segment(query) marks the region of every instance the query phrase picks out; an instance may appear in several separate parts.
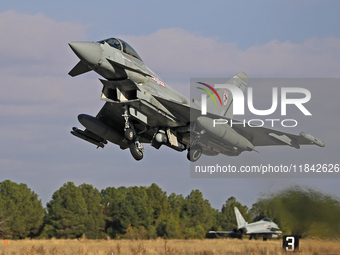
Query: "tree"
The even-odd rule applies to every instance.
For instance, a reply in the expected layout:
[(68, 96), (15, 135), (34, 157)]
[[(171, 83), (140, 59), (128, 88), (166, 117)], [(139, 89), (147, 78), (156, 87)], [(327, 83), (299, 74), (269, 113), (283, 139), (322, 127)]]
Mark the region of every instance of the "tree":
[(117, 189), (113, 188), (108, 188), (102, 191), (103, 203), (109, 203), (109, 206), (107, 210), (107, 232), (110, 236), (114, 238), (118, 235), (124, 235), (127, 231), (127, 230), (130, 225), (130, 229), (139, 230), (144, 228), (140, 228), (142, 225), (146, 230), (151, 225), (152, 221), (152, 209), (149, 203), (146, 187), (139, 187), (135, 186), (130, 188), (121, 187)]
[(166, 192), (162, 191), (162, 190), (159, 186), (154, 183), (149, 187), (146, 189), (147, 193), (149, 202), (148, 203), (152, 209), (152, 213), (153, 223), (157, 227), (158, 222), (166, 218), (169, 213), (170, 209), (170, 204), (167, 197)]
[[(101, 206), (102, 198), (99, 191), (91, 185), (87, 184), (83, 184), (79, 186), (87, 207), (87, 219), (85, 223), (85, 229), (86, 227), (85, 233), (86, 237), (90, 239), (97, 239), (103, 237), (104, 227), (104, 222), (103, 209)], [(102, 206), (107, 206), (103, 204)]]
[(214, 221), (215, 211), (211, 206), (208, 200), (204, 200), (202, 193), (198, 190), (193, 190), (185, 199), (185, 204), (183, 207), (183, 219), (185, 222), (185, 230), (187, 238), (203, 238), (206, 231), (210, 228)]
[(0, 214), (2, 217), (2, 228), (5, 227), (4, 219), (6, 222), (7, 231), (2, 234), (7, 238), (16, 239), (20, 239), (28, 237), (35, 237), (38, 233), (40, 227), (43, 221), (43, 218), (45, 211), (37, 195), (27, 187), (27, 185), (22, 183), (18, 184), (9, 180), (6, 180), (0, 183)]
[(148, 196), (146, 190), (148, 189), (145, 187), (139, 187), (133, 186), (135, 187), (128, 187), (125, 198), (125, 203), (123, 206), (123, 212), (130, 220), (130, 224), (134, 227), (138, 229), (142, 226), (146, 229), (152, 222), (152, 209), (149, 204)]
[(231, 230), (237, 226), (236, 215), (235, 217), (234, 207), (237, 207), (244, 218), (246, 222), (250, 223), (252, 218), (252, 215), (247, 206), (243, 206), (240, 202), (237, 201), (235, 197), (231, 196), (225, 203), (222, 207), (221, 212), (219, 218), (219, 222), (222, 229), (227, 230)]
[[(7, 235), (8, 229), (6, 228), (6, 224), (7, 220), (3, 220), (3, 218), (0, 214), (0, 238), (2, 239)], [(1, 200), (0, 202), (1, 204)]]
[(288, 188), (271, 194), (258, 200), (258, 202), (253, 205), (253, 211), (257, 213), (256, 218), (259, 219), (264, 216), (269, 217), (276, 223), (284, 233), (296, 234), (309, 237), (329, 238), (330, 237), (339, 237), (340, 229), (340, 201), (336, 198), (305, 187), (293, 186)]
[(58, 238), (74, 238), (81, 237), (86, 231), (86, 226), (88, 218), (88, 214), (87, 205), (83, 196), (81, 188), (75, 186), (73, 182), (68, 182), (53, 194), (52, 199), (47, 205), (47, 212), (45, 230), (50, 237), (54, 236)]
[(185, 204), (186, 203), (184, 198), (183, 195), (176, 195), (175, 193), (171, 193), (169, 197), (168, 198), (169, 203), (171, 207), (171, 213), (175, 216), (173, 217), (181, 218), (183, 217), (182, 212), (183, 214), (183, 208)]
[(165, 222), (164, 236), (171, 239), (177, 239), (182, 237), (182, 233), (180, 225), (180, 222), (178, 218), (176, 218), (170, 213), (166, 219)]
[(7, 234), (8, 228), (7, 230), (6, 225), (7, 219), (4, 219), (3, 215), (2, 215), (4, 212), (4, 202), (0, 194), (0, 213), (1, 211), (0, 216), (0, 239), (3, 239)]
[(102, 200), (102, 204), (105, 205), (109, 204), (106, 210), (106, 231), (110, 236), (114, 238), (121, 234), (124, 234), (124, 232), (128, 227), (130, 223), (129, 219), (126, 218), (126, 215), (123, 215), (122, 208), (124, 205), (125, 198), (125, 194), (124, 190), (127, 189), (124, 187), (119, 190), (113, 187), (109, 187), (101, 191)]

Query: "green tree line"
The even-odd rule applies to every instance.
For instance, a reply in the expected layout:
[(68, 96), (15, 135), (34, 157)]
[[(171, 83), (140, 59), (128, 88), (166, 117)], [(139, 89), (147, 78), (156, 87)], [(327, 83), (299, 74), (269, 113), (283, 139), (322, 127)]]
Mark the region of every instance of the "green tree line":
[(192, 190), (187, 197), (173, 193), (169, 195), (154, 183), (149, 187), (109, 187), (100, 191), (87, 183), (76, 187), (73, 182), (68, 182), (54, 192), (52, 198), (44, 208), (37, 195), (24, 184), (19, 184), (6, 180), (0, 183), (0, 238), (20, 239), (27, 238), (79, 238), (84, 235), (90, 239), (101, 239), (107, 236), (117, 239), (151, 239), (159, 237), (177, 239), (177, 238), (196, 239), (206, 238), (209, 230), (231, 230), (237, 226), (234, 211), (235, 205), (240, 210), (246, 221), (258, 220), (264, 217), (271, 217), (281, 228), (286, 233), (300, 234), (304, 236), (337, 237), (340, 229), (340, 203), (338, 199), (313, 190), (294, 187), (261, 198), (250, 208), (240, 203), (232, 196), (227, 199), (220, 210), (213, 209), (209, 202), (199, 190)]

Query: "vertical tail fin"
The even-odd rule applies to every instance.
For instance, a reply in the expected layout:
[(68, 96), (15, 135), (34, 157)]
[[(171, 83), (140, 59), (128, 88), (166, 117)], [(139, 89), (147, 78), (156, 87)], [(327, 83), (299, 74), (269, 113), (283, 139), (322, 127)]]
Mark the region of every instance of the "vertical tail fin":
[[(211, 85), (199, 83), (209, 88), (204, 89), (209, 95), (207, 99), (207, 111), (211, 113), (232, 119), (233, 117), (233, 99), (232, 94), (229, 90), (225, 89), (215, 89), (211, 88), (215, 85)], [(245, 73), (241, 72), (225, 83), (227, 84), (233, 85), (239, 88), (244, 92), (248, 84), (249, 78)]]
[(240, 212), (237, 207), (234, 207), (234, 209), (235, 213), (238, 226), (238, 229), (245, 227), (248, 223), (249, 222), (246, 222)]

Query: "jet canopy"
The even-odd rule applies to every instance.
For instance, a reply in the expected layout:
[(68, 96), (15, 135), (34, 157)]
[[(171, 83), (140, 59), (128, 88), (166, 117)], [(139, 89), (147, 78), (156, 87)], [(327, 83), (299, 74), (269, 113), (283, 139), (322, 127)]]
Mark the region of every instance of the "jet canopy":
[(263, 218), (262, 221), (272, 222), (273, 221), (269, 218)]
[(137, 53), (129, 44), (122, 40), (117, 38), (109, 38), (98, 42), (104, 44), (105, 42), (111, 46), (112, 47), (124, 52), (125, 53), (142, 61), (142, 60)]

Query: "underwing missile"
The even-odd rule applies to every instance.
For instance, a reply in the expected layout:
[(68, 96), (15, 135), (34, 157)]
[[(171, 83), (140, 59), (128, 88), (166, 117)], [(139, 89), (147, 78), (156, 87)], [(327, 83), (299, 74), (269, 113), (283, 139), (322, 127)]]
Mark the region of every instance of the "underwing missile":
[(102, 141), (97, 140), (92, 137), (91, 137), (84, 132), (84, 131), (75, 127), (73, 127), (73, 131), (72, 129), (71, 134), (75, 136), (93, 144), (94, 144), (99, 147), (104, 148), (105, 145), (103, 144), (108, 143), (103, 139), (100, 140)]

